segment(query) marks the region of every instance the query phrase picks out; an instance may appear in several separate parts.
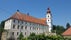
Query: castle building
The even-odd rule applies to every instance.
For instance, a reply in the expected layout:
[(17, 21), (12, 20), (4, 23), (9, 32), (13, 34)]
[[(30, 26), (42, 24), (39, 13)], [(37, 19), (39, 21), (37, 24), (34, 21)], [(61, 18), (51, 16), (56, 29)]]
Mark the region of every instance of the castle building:
[(18, 37), (21, 32), (24, 36), (25, 37), (29, 36), (31, 33), (39, 34), (43, 33), (47, 33), (46, 34), (50, 32), (51, 32), (52, 24), (52, 17), (51, 13), (50, 8), (48, 8), (46, 13), (46, 17), (41, 19), (30, 16), (31, 15), (24, 14), (20, 12), (19, 11), (19, 10), (13, 15), (10, 17), (5, 21), (5, 25), (4, 29), (7, 30), (7, 38), (12, 37), (13, 37), (17, 40)]

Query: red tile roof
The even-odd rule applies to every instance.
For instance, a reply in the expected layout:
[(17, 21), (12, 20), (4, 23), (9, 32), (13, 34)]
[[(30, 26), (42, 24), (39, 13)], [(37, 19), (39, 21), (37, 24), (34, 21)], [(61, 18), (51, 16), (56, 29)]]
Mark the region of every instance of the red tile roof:
[(41, 20), (46, 21), (46, 18), (41, 18)]
[(47, 25), (45, 20), (43, 20), (30, 16), (25, 14), (19, 13), (21, 12), (16, 12), (14, 15), (9, 18), (10, 19), (15, 19), (25, 21), (31, 22), (44, 25)]
[(62, 35), (67, 36), (71, 36), (71, 27), (67, 29)]

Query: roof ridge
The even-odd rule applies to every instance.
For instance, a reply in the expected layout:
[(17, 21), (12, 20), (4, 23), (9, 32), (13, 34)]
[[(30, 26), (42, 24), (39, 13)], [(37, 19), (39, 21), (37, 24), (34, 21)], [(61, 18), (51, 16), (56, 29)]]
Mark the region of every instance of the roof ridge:
[(32, 17), (33, 18), (35, 18), (41, 20), (41, 19), (34, 17), (30, 15), (24, 14), (20, 12), (18, 13), (20, 14)]
[(47, 21), (44, 21), (38, 18), (28, 15), (24, 13), (24, 14), (20, 12), (16, 12), (16, 13), (12, 15), (9, 19), (16, 19), (24, 21), (32, 22), (40, 24), (47, 25), (46, 22)]

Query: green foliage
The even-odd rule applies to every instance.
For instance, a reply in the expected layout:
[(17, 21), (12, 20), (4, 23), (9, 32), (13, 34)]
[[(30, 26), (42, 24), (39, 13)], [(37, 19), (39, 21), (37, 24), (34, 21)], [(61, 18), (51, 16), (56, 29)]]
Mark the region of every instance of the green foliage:
[[(52, 36), (47, 35), (47, 36), (44, 34), (35, 35), (34, 33), (30, 34), (30, 36), (25, 38), (23, 38), (23, 35), (21, 39), (18, 40), (67, 40), (65, 39), (69, 40), (71, 39), (64, 38), (60, 35), (50, 35)], [(33, 36), (33, 34), (34, 34), (34, 35)]]
[(56, 32), (56, 25), (53, 25), (52, 30), (51, 29), (52, 33), (54, 33)]
[(53, 25), (52, 32), (57, 34), (60, 35), (65, 31), (65, 28), (63, 26), (57, 25), (58, 26), (54, 25)]
[(0, 25), (0, 32), (3, 32), (5, 23), (5, 21), (2, 21)]
[(5, 31), (4, 28), (5, 21), (2, 21), (0, 25), (0, 40), (1, 40), (2, 32)]
[(35, 33), (31, 33), (30, 36), (35, 36)]
[(18, 38), (19, 40), (23, 40), (23, 36), (24, 37), (22, 33), (23, 32), (21, 32)]
[(59, 26), (59, 24), (56, 28), (56, 32), (59, 36), (60, 35), (65, 31), (65, 29), (63, 26)]
[(45, 36), (45, 34), (40, 34), (38, 35), (30, 36), (26, 39), (29, 40), (60, 40), (61, 39), (62, 40), (63, 38), (63, 37), (59, 35), (56, 35), (52, 36), (54, 35), (50, 36)]
[(0, 25), (1, 28), (4, 28), (5, 22), (6, 21), (2, 21)]
[(69, 29), (67, 28), (71, 27), (69, 23), (66, 24), (66, 29)]
[(30, 40), (35, 40), (35, 35), (36, 37), (35, 33), (31, 33), (29, 37), (27, 38)]

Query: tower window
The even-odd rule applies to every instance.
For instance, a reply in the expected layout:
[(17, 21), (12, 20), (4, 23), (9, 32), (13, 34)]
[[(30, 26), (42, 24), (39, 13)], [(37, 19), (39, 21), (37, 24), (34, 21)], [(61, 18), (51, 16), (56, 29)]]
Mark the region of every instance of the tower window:
[(49, 16), (48, 15), (48, 17), (49, 17)]
[(48, 19), (48, 21), (49, 21), (49, 20)]

